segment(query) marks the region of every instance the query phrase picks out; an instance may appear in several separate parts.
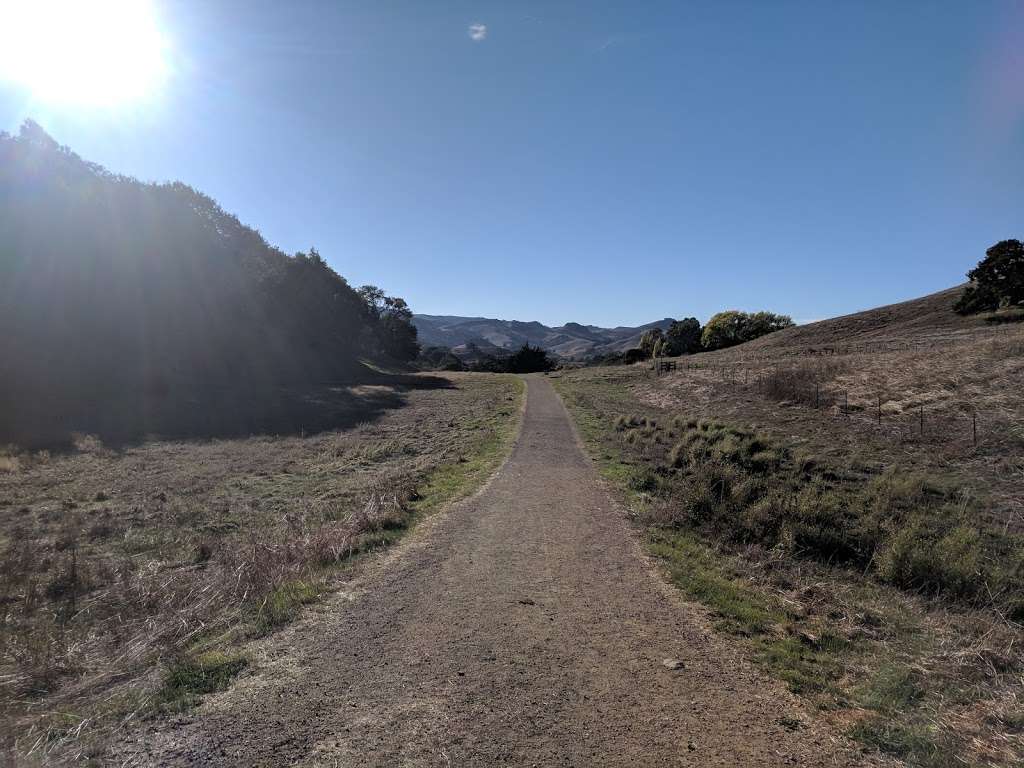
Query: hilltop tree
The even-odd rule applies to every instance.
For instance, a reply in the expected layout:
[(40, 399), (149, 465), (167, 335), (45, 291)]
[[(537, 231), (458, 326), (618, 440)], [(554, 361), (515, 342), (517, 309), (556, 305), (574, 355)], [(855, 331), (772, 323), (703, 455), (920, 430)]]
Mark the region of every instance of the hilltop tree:
[(743, 339), (746, 322), (746, 314), (736, 310), (726, 310), (714, 315), (703, 328), (701, 340), (702, 347), (707, 350), (721, 349), (741, 343)]
[(788, 316), (763, 311), (752, 313), (748, 313), (735, 310), (730, 310), (716, 313), (704, 327), (701, 338), (701, 345), (708, 351), (734, 346), (794, 325), (792, 319)]
[(954, 310), (960, 314), (971, 314), (986, 311), (992, 311), (1002, 306), (1018, 305), (1024, 303), (1024, 243), (1015, 239), (1009, 239), (997, 243), (986, 251), (986, 257), (973, 269), (967, 273), (970, 283), (954, 306)]
[(785, 328), (791, 327), (795, 324), (789, 316), (765, 311), (760, 311), (748, 314), (744, 332), (744, 341), (749, 341)]
[(701, 341), (702, 327), (696, 318), (691, 317), (678, 321), (674, 321), (665, 333), (663, 351), (665, 355), (675, 356), (697, 352), (701, 350)]
[(647, 358), (657, 356), (661, 351), (662, 344), (664, 340), (664, 333), (661, 328), (656, 327), (647, 330), (641, 336), (639, 343), (639, 349), (641, 349)]

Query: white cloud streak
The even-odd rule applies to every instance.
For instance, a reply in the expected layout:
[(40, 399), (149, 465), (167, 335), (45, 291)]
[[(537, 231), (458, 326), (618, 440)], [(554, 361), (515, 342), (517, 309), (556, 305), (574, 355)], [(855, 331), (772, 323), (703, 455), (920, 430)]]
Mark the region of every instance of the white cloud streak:
[(468, 30), (469, 37), (476, 42), (480, 42), (486, 39), (488, 30), (486, 25), (482, 23), (474, 23), (469, 25)]

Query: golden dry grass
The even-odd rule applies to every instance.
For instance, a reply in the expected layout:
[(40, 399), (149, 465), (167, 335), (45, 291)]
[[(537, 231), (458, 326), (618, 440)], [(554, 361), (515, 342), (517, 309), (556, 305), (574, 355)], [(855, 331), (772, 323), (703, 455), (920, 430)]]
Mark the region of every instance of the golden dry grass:
[[(645, 365), (568, 370), (557, 383), (595, 455), (656, 539), (652, 551), (666, 561), (673, 581), (711, 609), (723, 631), (734, 632), (755, 657), (870, 748), (897, 755), (912, 765), (1017, 766), (1024, 758), (1022, 627), (1002, 610), (1019, 596), (999, 591), (958, 603), (888, 586), (879, 559), (840, 567), (781, 540), (728, 530), (728, 515), (711, 525), (693, 510), (715, 506), (701, 495), (701, 473), (717, 467), (698, 465), (688, 473), (672, 451), (687, 451), (687, 424), (719, 425), (726, 455), (732, 434), (754, 434), (788, 458), (788, 479), (778, 471), (735, 481), (740, 492), (752, 482), (790, 500), (814, 483), (832, 488), (841, 507), (856, 515), (859, 492), (880, 484), (941, 488), (949, 514), (991, 547), (978, 564), (975, 587), (987, 568), (1018, 584), (1024, 510), (1024, 326), (959, 317), (951, 311), (957, 288), (918, 300), (783, 331), (731, 349), (677, 359), (678, 370), (660, 375)], [(737, 505), (735, 526), (772, 524), (771, 505)], [(931, 490), (913, 497), (906, 514), (926, 518)], [(883, 530), (912, 533), (881, 517)], [(875, 552), (884, 560), (894, 539)]]
[[(727, 530), (728, 519), (708, 524), (708, 499), (697, 494), (702, 479), (675, 468), (674, 447), (685, 442), (690, 425), (738, 424), (722, 414), (748, 414), (753, 400), (714, 380), (702, 381), (707, 397), (696, 386), (683, 391), (668, 375), (657, 381), (642, 367), (584, 368), (561, 374), (556, 383), (604, 475), (624, 493), (638, 523), (646, 528), (649, 551), (665, 563), (667, 575), (693, 598), (707, 606), (717, 627), (748, 647), (750, 656), (868, 747), (899, 756), (913, 766), (1017, 766), (1024, 757), (1024, 723), (1015, 707), (1024, 694), (1024, 630), (984, 600), (962, 603), (888, 586), (871, 574), (873, 563), (838, 566), (793, 547), (783, 535), (776, 546)], [(915, 458), (928, 452), (908, 452), (885, 441), (872, 453), (852, 431), (841, 439), (813, 434), (823, 424), (794, 416), (795, 407), (762, 410), (759, 434), (772, 451), (786, 450), (792, 463), (812, 459), (820, 474), (835, 470), (851, 493), (886, 484), (914, 499), (932, 494)], [(792, 479), (762, 471), (751, 478), (739, 473), (729, 484), (739, 496), (757, 484), (782, 494)], [(758, 524), (740, 505), (735, 524)], [(811, 456), (805, 453), (812, 439), (827, 450)], [(732, 429), (723, 426), (722, 446), (727, 452)], [(961, 499), (953, 483), (947, 498)], [(901, 471), (885, 470), (898, 460)], [(701, 465), (694, 472), (717, 469)]]
[(842, 459), (854, 456), (865, 462), (885, 465), (910, 462), (918, 468), (963, 482), (991, 500), (985, 506), (991, 524), (1024, 531), (1024, 360), (1024, 328), (976, 326), (958, 333), (957, 338), (925, 347), (817, 356), (799, 356), (790, 345), (763, 347), (754, 358), (742, 347), (683, 360), (680, 371), (657, 377), (650, 372), (632, 374), (629, 384), (639, 401), (669, 409), (685, 407), (725, 421), (757, 425), (774, 434), (796, 440), (810, 453)]
[(121, 450), (107, 449), (96, 437), (76, 436), (74, 450), (66, 454), (8, 452), (0, 484), (0, 594), (6, 617), (0, 632), (0, 746), (18, 755), (82, 756), (123, 720), (166, 706), (159, 670), (273, 629), (342, 577), (336, 566), (354, 553), (391, 542), (422, 513), (467, 490), (490, 472), (507, 448), (518, 417), (522, 382), (503, 376), (445, 374), (449, 386), (411, 389), (400, 406), (351, 429), (300, 436), (144, 443)]

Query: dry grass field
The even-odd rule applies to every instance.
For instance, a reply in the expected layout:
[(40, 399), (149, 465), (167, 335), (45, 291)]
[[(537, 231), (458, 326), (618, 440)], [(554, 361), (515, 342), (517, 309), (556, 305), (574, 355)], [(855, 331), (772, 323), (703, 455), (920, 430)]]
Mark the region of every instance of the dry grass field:
[(885, 466), (909, 462), (918, 469), (954, 479), (986, 497), (982, 508), (993, 524), (1024, 531), (1024, 324), (989, 324), (982, 318), (958, 316), (950, 309), (960, 289), (952, 289), (919, 300), (785, 330), (739, 347), (680, 360), (683, 371), (635, 383), (638, 400), (669, 409), (682, 408), (722, 420), (755, 426), (788, 439), (823, 459), (858, 460), (866, 464)]
[(918, 766), (1014, 766), (1024, 761), (1024, 631), (1024, 402), (1024, 328), (956, 317), (949, 309), (955, 290), (917, 301), (785, 331), (733, 349), (678, 359), (679, 369), (659, 376), (647, 365), (566, 370), (556, 382), (595, 460), (630, 504), (652, 553), (663, 562), (669, 578), (707, 607), (715, 626), (745, 642), (752, 657), (866, 746)]
[(420, 517), (481, 484), (509, 450), (521, 409), (522, 381), (503, 375), (447, 374), (429, 377), (402, 377), (400, 386), (380, 383), (346, 389), (350, 402), (366, 399), (380, 407), (368, 408), (361, 424), (353, 413), (349, 428), (278, 436), (143, 442), (113, 449), (94, 437), (77, 436), (72, 450), (58, 454), (9, 448), (0, 457), (0, 597), (4, 618), (0, 633), (0, 713), (4, 754), (30, 759), (88, 758), (109, 734), (131, 720), (189, 707), (203, 692), (221, 689), (248, 664), (238, 645), (290, 620), (306, 604), (339, 582), (358, 555), (392, 542)]

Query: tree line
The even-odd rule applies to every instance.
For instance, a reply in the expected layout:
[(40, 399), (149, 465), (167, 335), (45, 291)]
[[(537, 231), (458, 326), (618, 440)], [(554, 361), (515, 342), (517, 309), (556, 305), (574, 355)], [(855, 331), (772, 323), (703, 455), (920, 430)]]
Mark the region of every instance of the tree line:
[(130, 393), (149, 399), (191, 397), (222, 387), (251, 389), (334, 380), (353, 374), (362, 356), (413, 360), (419, 348), (407, 303), (371, 285), (355, 289), (313, 249), (290, 256), (269, 244), (257, 230), (247, 227), (208, 196), (180, 182), (154, 184), (113, 173), (59, 145), (35, 123), (27, 120), (16, 136), (0, 132), (0, 354), (0, 439), (20, 411), (37, 409), (72, 427), (82, 412)]
[(625, 356), (631, 361), (667, 356), (676, 356), (726, 348), (750, 341), (765, 335), (795, 325), (789, 316), (763, 311), (749, 313), (736, 310), (728, 310), (717, 313), (703, 326), (693, 317), (675, 321), (665, 330), (658, 328), (649, 329), (641, 337), (638, 348), (626, 351)]
[(539, 346), (533, 346), (526, 342), (517, 350), (509, 354), (500, 355), (481, 352), (475, 345), (469, 344), (471, 357), (464, 360), (447, 347), (429, 347), (422, 350), (420, 357), (421, 367), (428, 370), (464, 371), (499, 373), (526, 373), (551, 371), (557, 365), (548, 352)]

